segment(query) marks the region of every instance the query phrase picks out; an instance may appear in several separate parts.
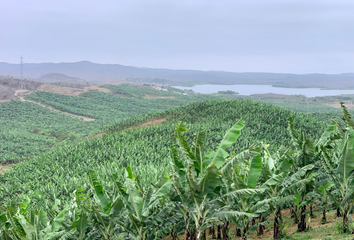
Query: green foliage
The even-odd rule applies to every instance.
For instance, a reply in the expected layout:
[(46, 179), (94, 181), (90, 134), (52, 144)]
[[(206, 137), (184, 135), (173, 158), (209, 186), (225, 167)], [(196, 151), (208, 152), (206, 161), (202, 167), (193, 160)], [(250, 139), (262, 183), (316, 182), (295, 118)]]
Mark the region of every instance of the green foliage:
[[(70, 199), (70, 195), (79, 184), (86, 192), (89, 186), (83, 176), (89, 169), (94, 169), (101, 174), (116, 172), (120, 174), (122, 166), (135, 166), (135, 172), (143, 178), (142, 182), (146, 184), (154, 179), (168, 164), (169, 160), (168, 143), (173, 140), (173, 131), (178, 120), (186, 122), (186, 127), (192, 132), (196, 132), (201, 128), (205, 129), (205, 133), (208, 137), (204, 145), (204, 149), (216, 149), (217, 145), (222, 139), (219, 132), (225, 132), (241, 117), (247, 124), (237, 145), (230, 147), (229, 152), (240, 152), (256, 142), (264, 141), (273, 144), (273, 148), (277, 148), (281, 142), (290, 146), (290, 140), (286, 130), (286, 118), (291, 112), (265, 104), (248, 101), (216, 101), (196, 103), (173, 110), (169, 110), (163, 113), (153, 114), (121, 121), (115, 125), (114, 129), (124, 129), (160, 117), (166, 117), (168, 121), (159, 125), (146, 128), (136, 128), (126, 131), (106, 135), (101, 138), (95, 138), (73, 145), (53, 150), (23, 163), (16, 165), (4, 175), (0, 175), (1, 189), (0, 198), (5, 200), (10, 196), (17, 196), (17, 194), (29, 194), (38, 201), (43, 201), (49, 196), (52, 201), (60, 196), (63, 201)], [(318, 137), (321, 127), (325, 124), (303, 114), (294, 114), (295, 125), (300, 126), (311, 135)], [(187, 132), (186, 138), (191, 139), (192, 135)], [(104, 181), (108, 181), (108, 177), (103, 177)], [(258, 118), (254, 118), (253, 114), (257, 114)], [(149, 175), (141, 174), (148, 171)], [(43, 184), (44, 188), (37, 188)]]
[(90, 123), (85, 124), (77, 118), (56, 112), (33, 103), (18, 101), (10, 101), (0, 104), (0, 123), (1, 127), (0, 134), (0, 162), (14, 162), (26, 159), (44, 152), (64, 141), (65, 142), (73, 143), (94, 132), (97, 127)]
[[(317, 111), (315, 119), (309, 115), (289, 111), (262, 103), (247, 100), (198, 102), (218, 97), (209, 95), (182, 95), (183, 91), (170, 88), (166, 92), (146, 86), (122, 85), (117, 86), (107, 85), (101, 87), (110, 89), (112, 94), (98, 91), (90, 91), (75, 97), (43, 92), (31, 93), (28, 98), (66, 112), (96, 118), (95, 122), (84, 122), (77, 118), (59, 113), (29, 102), (11, 101), (0, 105), (0, 122), (3, 127), (0, 134), (0, 161), (21, 160), (45, 151), (56, 146), (60, 147), (19, 164), (0, 176), (0, 239), (158, 239), (170, 234), (175, 236), (182, 231), (192, 234), (199, 240), (207, 228), (218, 225), (226, 235), (229, 231), (230, 222), (234, 223), (244, 237), (251, 231), (273, 221), (274, 238), (286, 237), (285, 230), (288, 226), (281, 216), (283, 209), (290, 208), (299, 221), (299, 230), (311, 230), (303, 224), (310, 221), (308, 207), (316, 204), (326, 213), (327, 208), (340, 208), (344, 216), (340, 227), (342, 232), (350, 233), (353, 227), (349, 214), (353, 204), (353, 166), (354, 125), (348, 110), (343, 107), (343, 120), (339, 120), (328, 107), (306, 107), (306, 102), (286, 103), (282, 106), (305, 112)], [(102, 137), (78, 142), (111, 123), (115, 123), (103, 130), (108, 133)], [(325, 128), (328, 116), (336, 118)], [(227, 96), (222, 98), (243, 98), (243, 96)], [(161, 125), (145, 127), (156, 122)], [(297, 101), (308, 100), (298, 96)], [(181, 106), (191, 102), (196, 102), (187, 106)]]
[[(128, 96), (119, 96), (106, 93), (99, 91), (91, 91), (83, 93), (78, 97), (38, 91), (26, 96), (26, 98), (48, 105), (65, 112), (87, 117), (104, 120), (106, 126), (110, 123), (115, 122), (123, 118), (154, 112), (165, 110), (175, 107), (184, 105), (191, 102), (205, 100), (209, 98), (206, 96), (185, 96), (168, 92), (156, 90), (148, 87), (142, 87), (126, 84), (127, 86), (121, 88), (128, 88), (132, 93)], [(149, 91), (160, 93), (164, 96), (172, 96), (174, 98), (143, 98)], [(126, 85), (120, 85), (116, 86), (112, 85), (104, 85), (103, 87), (115, 89)], [(147, 89), (142, 92), (139, 89)]]
[[(212, 226), (222, 226), (227, 234), (230, 221), (234, 223), (245, 238), (251, 229), (263, 225), (262, 220), (251, 228), (251, 222), (273, 213), (274, 223), (279, 225), (277, 238), (282, 236), (287, 225), (282, 221), (281, 210), (288, 207), (297, 207), (296, 214), (301, 224), (308, 214), (306, 206), (329, 195), (338, 207), (341, 203), (344, 212), (350, 209), (345, 206), (352, 204), (352, 170), (346, 170), (352, 157), (348, 152), (352, 151), (352, 128), (344, 127), (334, 122), (324, 130), (324, 123), (303, 114), (298, 114), (265, 104), (244, 100), (231, 101), (212, 101), (193, 104), (175, 109), (120, 121), (110, 128), (110, 133), (101, 138), (91, 139), (78, 144), (57, 149), (17, 165), (0, 177), (1, 186), (0, 199), (6, 215), (0, 215), (0, 227), (3, 238), (19, 239), (12, 233), (27, 237), (33, 226), (30, 213), (35, 212), (42, 222), (47, 222), (47, 228), (37, 228), (37, 232), (46, 231), (50, 234), (68, 234), (59, 237), (75, 239), (157, 239), (175, 231), (196, 232), (196, 239), (201, 239), (205, 230)], [(158, 118), (167, 118), (161, 125), (144, 128), (131, 128)], [(321, 184), (321, 181), (331, 181), (336, 187), (336, 191), (332, 191), (331, 185)], [(321, 195), (311, 195), (316, 188)], [(286, 119), (288, 115), (292, 115), (287, 125)], [(345, 187), (343, 196), (341, 186)], [(331, 177), (328, 173), (337, 173)], [(224, 138), (220, 132), (225, 132)]]
[[(98, 91), (91, 91), (81, 94), (79, 97), (69, 96), (46, 92), (35, 92), (26, 96), (27, 99), (45, 104), (63, 112), (67, 112), (79, 116), (96, 118), (96, 121), (85, 122), (79, 119), (79, 117), (73, 117), (38, 105), (34, 103), (18, 101), (11, 101), (0, 104), (0, 122), (1, 126), (0, 137), (0, 162), (7, 162), (9, 163), (27, 159), (61, 145), (69, 143), (74, 143), (97, 133), (104, 131), (104, 127), (127, 118), (143, 114), (158, 112), (175, 107), (184, 105), (190, 102), (205, 100), (207, 96), (183, 96), (179, 94), (156, 90), (145, 86), (141, 87), (132, 85), (127, 86), (123, 85), (122, 87), (138, 93), (129, 98), (117, 96)], [(140, 98), (140, 94), (155, 94), (159, 93), (163, 96), (167, 95), (174, 98), (160, 99), (148, 99)], [(112, 85), (105, 85), (109, 87)]]

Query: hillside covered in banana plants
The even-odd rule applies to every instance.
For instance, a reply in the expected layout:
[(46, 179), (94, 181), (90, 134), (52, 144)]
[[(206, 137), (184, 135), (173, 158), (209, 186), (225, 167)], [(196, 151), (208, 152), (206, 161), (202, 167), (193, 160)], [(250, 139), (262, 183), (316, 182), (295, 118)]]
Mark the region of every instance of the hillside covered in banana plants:
[[(82, 93), (78, 96), (72, 96), (49, 92), (37, 91), (25, 96), (21, 99), (0, 103), (0, 164), (8, 164), (23, 161), (57, 147), (69, 144), (73, 144), (81, 141), (86, 138), (94, 136), (103, 131), (104, 128), (120, 120), (139, 115), (144, 114), (162, 111), (194, 102), (215, 99), (215, 96), (191, 94), (183, 95), (184, 91), (180, 90), (179, 94), (174, 92), (179, 89), (169, 88), (170, 91), (157, 90), (149, 86), (139, 85), (122, 84), (117, 86), (109, 85), (101, 86), (105, 88), (97, 88), (101, 90), (92, 90)], [(103, 93), (102, 90), (108, 90)]]
[[(299, 232), (308, 231), (313, 205), (322, 209), (322, 220), (325, 224), (327, 210), (334, 209), (342, 216), (341, 231), (347, 235), (354, 231), (350, 216), (353, 196), (354, 144), (354, 123), (343, 106), (344, 117), (342, 122), (334, 120), (328, 125), (308, 115), (294, 112), (266, 104), (245, 100), (200, 102), (159, 113), (149, 114), (120, 121), (108, 129), (102, 138), (89, 139), (81, 143), (54, 150), (17, 165), (0, 177), (0, 198), (1, 204), (0, 225), (1, 239), (161, 239), (165, 238), (193, 240), (214, 237), (221, 239), (247, 239), (250, 232), (256, 231), (260, 235), (264, 234), (266, 225), (272, 224), (273, 239), (284, 238), (286, 226), (283, 220), (282, 211), (290, 208)], [(146, 123), (158, 120), (163, 123), (155, 126), (143, 127)]]

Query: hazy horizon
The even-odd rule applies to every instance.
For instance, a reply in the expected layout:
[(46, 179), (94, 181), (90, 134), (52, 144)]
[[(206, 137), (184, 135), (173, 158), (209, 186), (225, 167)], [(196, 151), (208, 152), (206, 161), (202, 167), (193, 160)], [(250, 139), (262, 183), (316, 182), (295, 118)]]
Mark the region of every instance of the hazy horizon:
[[(23, 62), (24, 66), (26, 64), (66, 64), (74, 63), (87, 62), (95, 64), (110, 65), (122, 65), (122, 66), (138, 68), (145, 69), (143, 68), (150, 69), (164, 69), (168, 70), (185, 71), (193, 71), (214, 72), (220, 72), (241, 73), (263, 73), (268, 74), (266, 73), (273, 74), (288, 74), (301, 75), (320, 74), (331, 75), (350, 74), (354, 74), (354, 70), (351, 72), (330, 73), (316, 72), (301, 73), (285, 72), (276, 72), (256, 71), (251, 71), (243, 72), (239, 71), (239, 72), (234, 71), (218, 70), (210, 70), (192, 69), (174, 68), (176, 69), (170, 68), (149, 67), (137, 66), (125, 65), (117, 63), (101, 63), (95, 62), (88, 60), (81, 60), (83, 61), (67, 62)], [(0, 62), (0, 63), (15, 64), (19, 65), (20, 67), (20, 62)]]
[(87, 61), (103, 64), (117, 64), (142, 68), (153, 68), (235, 72), (258, 72), (303, 74), (314, 73), (334, 74), (354, 72), (354, 44), (354, 33), (352, 23), (354, 19), (354, 2), (347, 0), (332, 1), (328, 0), (315, 0), (310, 2), (303, 0), (267, 0), (234, 1), (228, 0), (217, 2), (208, 0), (182, 1), (177, 2), (157, 0), (145, 1), (120, 1), (106, 0), (99, 2), (88, 0), (50, 2), (42, 0), (34, 0), (28, 5), (22, 0), (14, 0), (2, 4), (2, 13), (0, 17), (0, 62), (19, 63), (22, 54), (26, 63), (53, 63)]

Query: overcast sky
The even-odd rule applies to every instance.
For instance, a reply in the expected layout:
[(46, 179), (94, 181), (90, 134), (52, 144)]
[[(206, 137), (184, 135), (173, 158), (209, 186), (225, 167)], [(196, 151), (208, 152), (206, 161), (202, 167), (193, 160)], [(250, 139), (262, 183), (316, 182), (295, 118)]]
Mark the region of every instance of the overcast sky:
[(250, 72), (333, 73), (354, 72), (354, 0), (192, 0), (83, 0), (0, 0), (0, 62), (18, 63), (21, 53), (25, 62), (72, 62), (86, 60), (99, 63), (114, 63), (142, 67)]

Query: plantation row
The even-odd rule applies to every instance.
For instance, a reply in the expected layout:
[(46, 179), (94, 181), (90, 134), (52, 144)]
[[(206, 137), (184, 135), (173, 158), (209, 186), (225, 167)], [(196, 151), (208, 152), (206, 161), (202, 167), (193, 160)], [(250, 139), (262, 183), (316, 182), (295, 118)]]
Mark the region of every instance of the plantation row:
[[(248, 176), (247, 167), (252, 165), (252, 159), (261, 152), (260, 148), (252, 145), (271, 144), (268, 151), (275, 152), (283, 143), (286, 149), (293, 144), (287, 130), (287, 116), (292, 115), (295, 127), (302, 130), (312, 137), (309, 142), (318, 137), (323, 131), (325, 124), (304, 114), (294, 113), (271, 105), (243, 100), (245, 101), (214, 101), (197, 103), (160, 113), (155, 113), (122, 121), (109, 129), (111, 132), (136, 126), (137, 128), (105, 135), (101, 138), (91, 139), (78, 144), (54, 150), (17, 165), (0, 177), (0, 198), (3, 206), (9, 209), (2, 217), (8, 224), (2, 226), (2, 230), (10, 238), (19, 239), (10, 235), (19, 230), (13, 225), (15, 217), (23, 228), (31, 228), (27, 230), (53, 234), (59, 231), (58, 236), (65, 234), (65, 239), (111, 239), (121, 234), (127, 238), (152, 238), (164, 235), (173, 229), (174, 234), (185, 228), (182, 211), (178, 213), (184, 203), (175, 204), (173, 199), (162, 194), (168, 188), (168, 194), (177, 194), (170, 178), (174, 179), (179, 174), (193, 173), (195, 181), (201, 176), (199, 171), (206, 172), (213, 156), (211, 152), (203, 155), (194, 168), (203, 168), (203, 170), (192, 170), (186, 157), (181, 156), (171, 165), (171, 147), (168, 142), (181, 143), (179, 138), (186, 135), (186, 141), (192, 141), (193, 134), (201, 130), (207, 136), (200, 147), (202, 152), (211, 149), (216, 149), (222, 138), (220, 134), (228, 129), (241, 118), (246, 121), (246, 126), (242, 131), (242, 136), (236, 145), (229, 146), (228, 151), (232, 156), (238, 153), (237, 162), (243, 163), (237, 167), (244, 179)], [(156, 118), (167, 118), (167, 121), (158, 126), (139, 128), (140, 124)], [(220, 194), (225, 191), (224, 186), (236, 187), (226, 183), (221, 174), (218, 181), (208, 180), (207, 184), (218, 183), (217, 190)], [(194, 210), (190, 212), (187, 224), (191, 234), (195, 231)], [(213, 216), (213, 225), (225, 228), (225, 218)], [(127, 214), (130, 208), (128, 204), (138, 204), (141, 212)], [(185, 127), (192, 131), (185, 134), (176, 130), (177, 141), (173, 136), (176, 123), (181, 131)], [(205, 203), (211, 214), (218, 209)], [(97, 179), (103, 183), (104, 197), (100, 195), (102, 191)], [(216, 173), (222, 169), (224, 164), (217, 163)], [(123, 195), (123, 190), (129, 194), (138, 194), (125, 199), (128, 195)], [(294, 158), (296, 154), (289, 150), (289, 157)], [(128, 225), (124, 226), (117, 224), (118, 219)], [(135, 179), (132, 174), (127, 166), (131, 166), (134, 171)], [(243, 129), (243, 124), (240, 120), (236, 126)], [(177, 124), (179, 120), (186, 121), (186, 125)], [(257, 177), (257, 190), (262, 180)], [(41, 224), (32, 222), (43, 218)], [(263, 167), (266, 155), (263, 149)], [(174, 173), (177, 167), (185, 168)], [(223, 158), (228, 155), (221, 150)], [(159, 179), (164, 171), (164, 179)], [(20, 209), (16, 205), (22, 201)], [(157, 209), (165, 209), (161, 214)], [(279, 164), (274, 162), (275, 169)], [(141, 205), (143, 198), (146, 204)], [(254, 199), (250, 194), (247, 198)], [(276, 154), (271, 154), (275, 160)], [(35, 224), (36, 230), (31, 229)], [(152, 197), (148, 201), (145, 197)], [(130, 221), (144, 221), (138, 223)], [(124, 176), (126, 170), (129, 174)], [(96, 194), (97, 199), (91, 195)], [(187, 146), (182, 144), (183, 149)], [(214, 194), (213, 198), (218, 199)]]
[(26, 159), (44, 152), (63, 141), (74, 142), (94, 133), (98, 128), (97, 124), (87, 123), (83, 127), (83, 122), (74, 117), (59, 113), (32, 103), (19, 101), (11, 101), (0, 104), (0, 124), (1, 128), (0, 135), (0, 162), (11, 162)]
[[(114, 122), (120, 119), (147, 113), (165, 110), (175, 107), (184, 105), (191, 102), (212, 99), (212, 97), (204, 95), (183, 96), (179, 94), (167, 93), (163, 91), (158, 91), (148, 87), (141, 87), (127, 84), (128, 88), (135, 92), (135, 94), (130, 94), (126, 97), (118, 96), (98, 91), (91, 91), (81, 94), (79, 97), (69, 96), (39, 91), (26, 96), (27, 98), (53, 107), (60, 110), (82, 116), (105, 120), (106, 124)], [(144, 95), (146, 91), (153, 91), (158, 93), (163, 92), (171, 96), (178, 95), (177, 97), (164, 99), (159, 98), (145, 99), (141, 98), (141, 95)], [(124, 86), (124, 85), (115, 86), (111, 85), (105, 85), (108, 89), (108, 87), (112, 88)]]
[[(184, 98), (166, 99), (152, 99), (124, 98), (97, 91), (91, 91), (82, 94), (80, 97), (76, 97), (44, 92), (36, 92), (26, 96), (29, 99), (49, 105), (59, 110), (82, 116), (92, 117), (98, 120), (91, 122), (85, 122), (74, 117), (59, 113), (33, 103), (18, 101), (11, 101), (0, 104), (0, 121), (1, 125), (0, 138), (0, 163), (5, 162), (15, 162), (29, 158), (49, 150), (57, 146), (69, 143), (75, 143), (91, 135), (104, 131), (105, 126), (126, 118), (150, 112), (160, 112), (167, 109), (179, 106), (184, 105), (190, 102), (206, 100), (207, 96), (184, 96)], [(145, 87), (160, 93), (160, 91)], [(139, 90), (140, 87), (131, 85)]]

